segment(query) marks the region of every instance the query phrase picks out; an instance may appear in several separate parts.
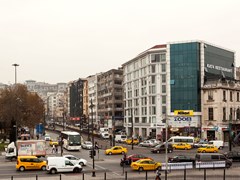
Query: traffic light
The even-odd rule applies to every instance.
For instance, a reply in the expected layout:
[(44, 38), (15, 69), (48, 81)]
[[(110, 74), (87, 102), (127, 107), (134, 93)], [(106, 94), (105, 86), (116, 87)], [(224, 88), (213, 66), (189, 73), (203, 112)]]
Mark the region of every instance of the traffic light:
[(92, 160), (93, 156), (93, 151), (91, 149), (89, 152), (89, 156)]
[(89, 153), (89, 157), (92, 158), (95, 156), (96, 156), (96, 151), (94, 150), (90, 150)]

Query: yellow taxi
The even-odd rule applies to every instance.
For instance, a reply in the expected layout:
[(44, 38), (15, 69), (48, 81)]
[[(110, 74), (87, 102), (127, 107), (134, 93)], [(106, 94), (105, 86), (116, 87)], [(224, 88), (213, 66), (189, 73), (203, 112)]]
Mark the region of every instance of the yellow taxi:
[(54, 140), (50, 139), (49, 144), (51, 146), (56, 145), (54, 146), (58, 146), (58, 140)]
[(131, 166), (132, 170), (136, 170), (140, 171), (147, 170), (156, 170), (161, 169), (161, 164), (160, 162), (156, 162), (151, 159), (141, 159), (137, 161), (131, 163)]
[(205, 147), (201, 147), (197, 149), (197, 152), (200, 153), (210, 153), (210, 152), (214, 153), (218, 152), (218, 148), (214, 146), (207, 146)]
[(16, 169), (22, 172), (26, 170), (35, 170), (33, 169), (38, 170), (36, 169), (45, 171), (46, 169), (47, 164), (46, 161), (44, 161), (40, 159), (35, 156), (18, 156), (17, 160)]
[(139, 142), (139, 140), (137, 139), (133, 139), (132, 141), (132, 138), (127, 139), (125, 142), (127, 142), (125, 143), (129, 145), (132, 144), (133, 141), (133, 144), (137, 145)]
[(127, 148), (125, 148), (121, 146), (115, 146), (110, 149), (106, 149), (105, 152), (106, 155), (119, 154), (127, 154)]
[(183, 149), (188, 150), (192, 148), (192, 146), (190, 144), (186, 143), (177, 143), (179, 144), (174, 144), (171, 146), (175, 149)]

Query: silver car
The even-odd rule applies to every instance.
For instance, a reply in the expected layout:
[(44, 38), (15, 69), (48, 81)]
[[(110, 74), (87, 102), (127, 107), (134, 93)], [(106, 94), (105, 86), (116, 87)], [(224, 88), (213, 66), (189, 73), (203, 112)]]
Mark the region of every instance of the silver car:
[(81, 145), (82, 148), (85, 149), (92, 149), (93, 145), (92, 147), (92, 142), (90, 141), (84, 141)]

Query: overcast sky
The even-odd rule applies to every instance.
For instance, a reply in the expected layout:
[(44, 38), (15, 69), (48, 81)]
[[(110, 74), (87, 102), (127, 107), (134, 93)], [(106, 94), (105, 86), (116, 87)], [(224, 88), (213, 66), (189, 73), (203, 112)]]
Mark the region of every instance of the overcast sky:
[(195, 40), (202, 40), (232, 50), (236, 52), (236, 57), (237, 65), (240, 66), (240, 9), (240, 0), (143, 0), (39, 0), (0, 0), (0, 82), (7, 84), (14, 84), (14, 68), (11, 64), (16, 63), (20, 65), (17, 69), (17, 81), (22, 84), (27, 80), (33, 80), (50, 83), (67, 82), (112, 69), (116, 69), (143, 51), (155, 45), (176, 41)]

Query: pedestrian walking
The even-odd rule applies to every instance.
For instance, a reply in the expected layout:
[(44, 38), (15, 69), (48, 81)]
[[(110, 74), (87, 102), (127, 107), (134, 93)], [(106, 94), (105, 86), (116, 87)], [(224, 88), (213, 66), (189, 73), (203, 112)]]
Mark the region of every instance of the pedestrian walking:
[(54, 144), (53, 143), (52, 149), (52, 153), (56, 153), (56, 148)]
[(56, 146), (55, 149), (56, 154), (58, 154), (58, 146)]

